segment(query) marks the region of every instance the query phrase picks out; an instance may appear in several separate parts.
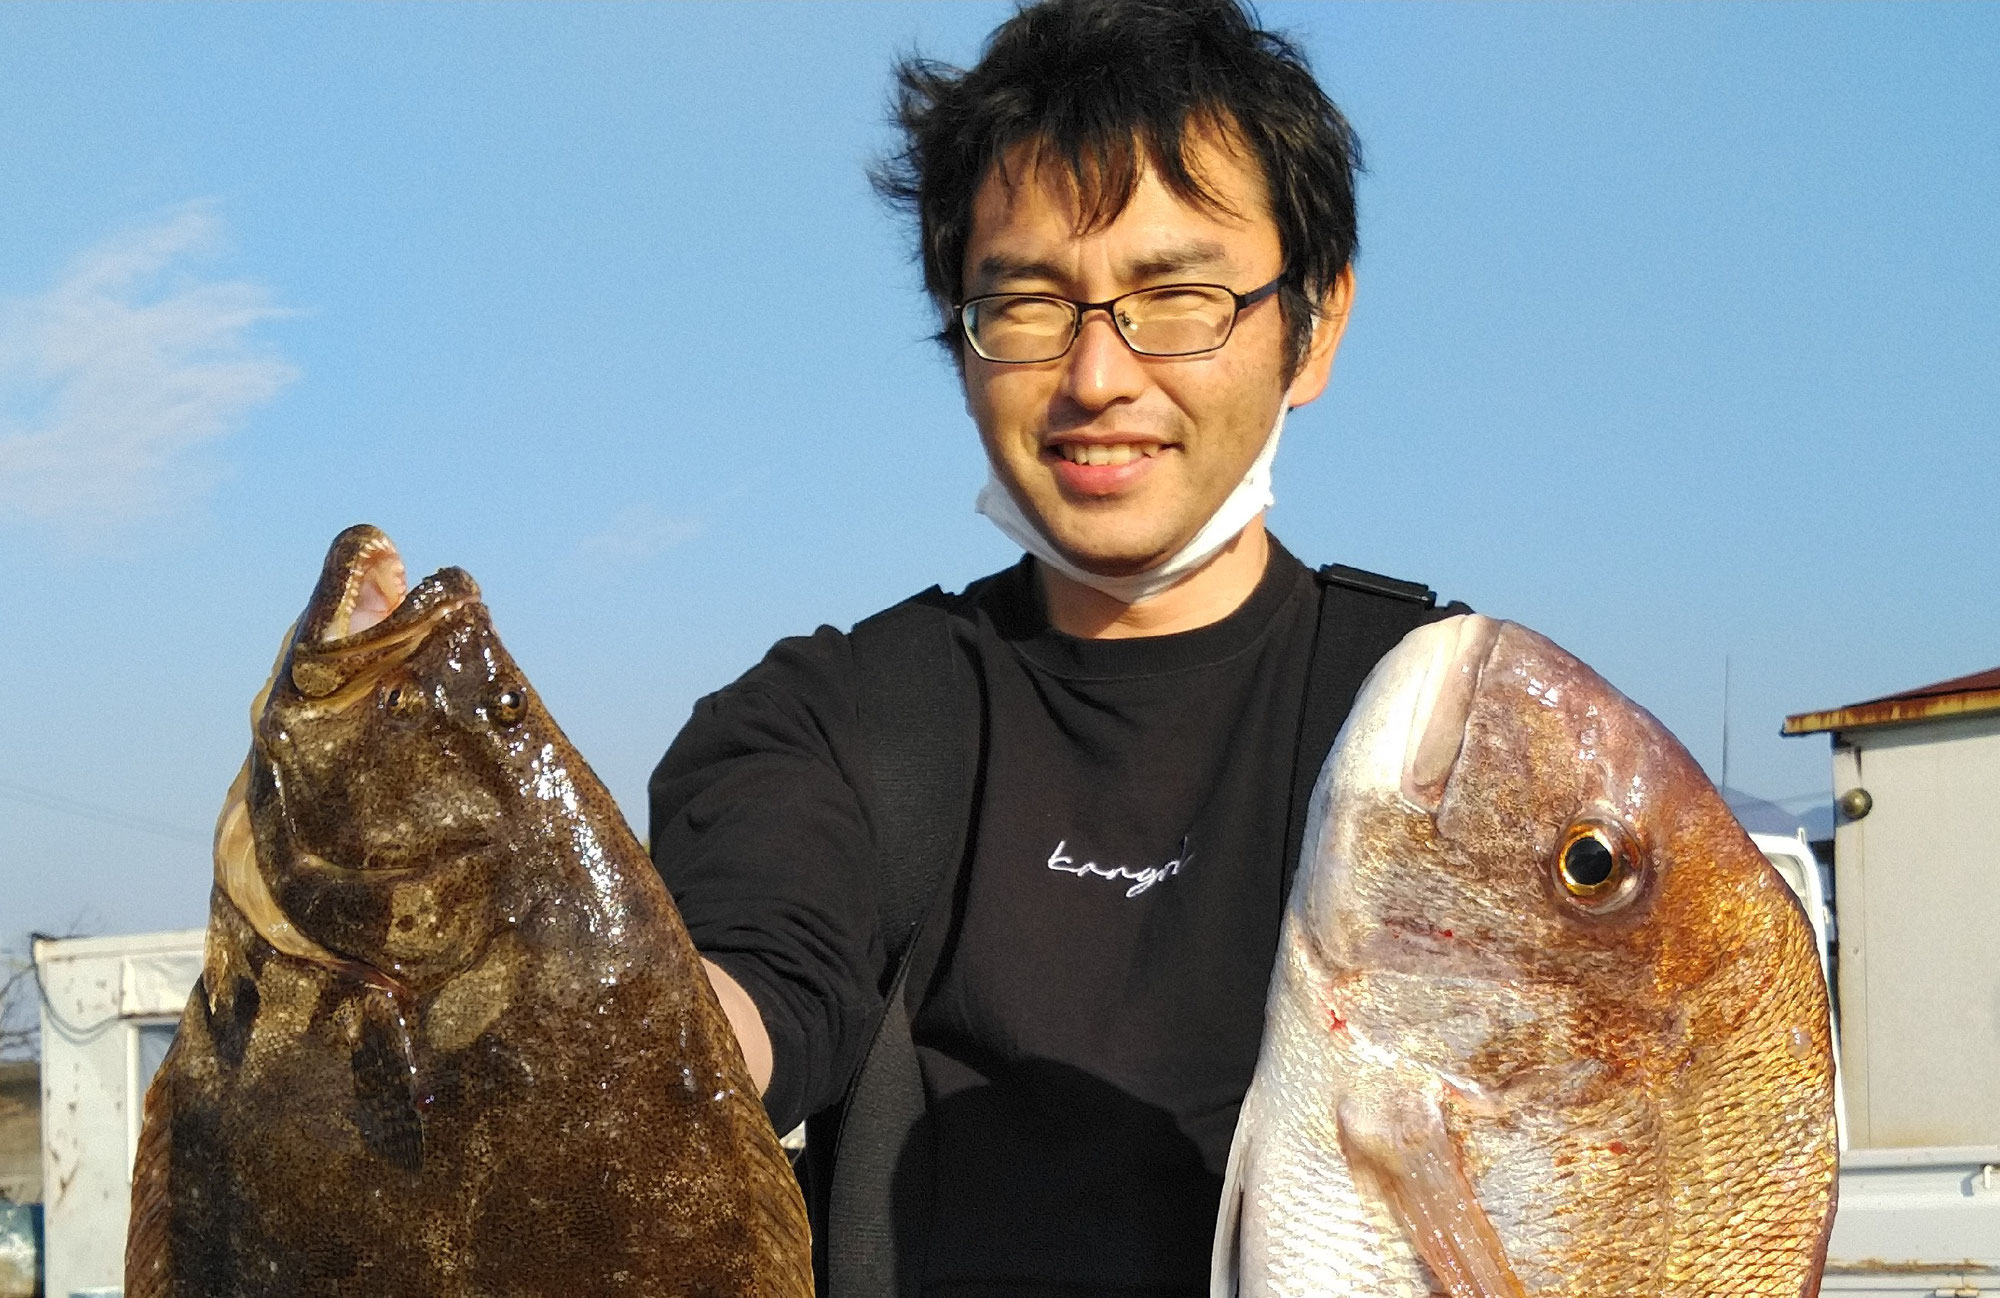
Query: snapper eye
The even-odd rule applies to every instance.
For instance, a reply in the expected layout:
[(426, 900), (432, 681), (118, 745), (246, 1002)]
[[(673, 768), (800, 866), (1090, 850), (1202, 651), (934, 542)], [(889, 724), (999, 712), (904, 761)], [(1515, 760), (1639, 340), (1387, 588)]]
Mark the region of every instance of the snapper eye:
[(517, 687), (505, 690), (496, 697), (490, 708), (490, 714), (497, 723), (504, 726), (510, 726), (518, 722), (525, 713), (526, 698), (524, 690)]
[(1628, 902), (1636, 890), (1639, 877), (1638, 854), (1629, 835), (1619, 826), (1595, 820), (1579, 820), (1566, 829), (1554, 863), (1556, 880), (1566, 897), (1581, 908), (1597, 913), (1617, 909)]
[(1588, 834), (1571, 842), (1565, 853), (1562, 868), (1565, 886), (1573, 893), (1583, 896), (1607, 885), (1616, 869), (1616, 859), (1611, 849), (1596, 835)]

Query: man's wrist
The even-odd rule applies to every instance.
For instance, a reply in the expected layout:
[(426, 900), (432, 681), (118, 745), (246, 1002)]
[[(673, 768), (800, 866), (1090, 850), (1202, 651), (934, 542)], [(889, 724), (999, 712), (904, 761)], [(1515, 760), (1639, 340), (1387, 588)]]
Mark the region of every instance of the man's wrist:
[(768, 1090), (773, 1075), (774, 1056), (770, 1037), (757, 1006), (746, 990), (720, 966), (705, 958), (702, 962), (717, 998), (734, 1034), (748, 1070), (761, 1098)]

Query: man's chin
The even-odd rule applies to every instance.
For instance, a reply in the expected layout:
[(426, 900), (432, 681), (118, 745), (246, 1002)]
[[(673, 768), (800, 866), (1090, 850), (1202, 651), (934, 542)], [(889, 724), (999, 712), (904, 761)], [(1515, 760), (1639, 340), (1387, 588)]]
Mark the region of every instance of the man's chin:
[(1180, 546), (1120, 544), (1081, 544), (1055, 537), (1058, 552), (1077, 568), (1101, 577), (1122, 578), (1140, 575), (1164, 564), (1179, 550)]
[[(1171, 562), (1195, 541), (1198, 530), (1184, 535), (1157, 536), (1107, 535), (1101, 532), (1079, 534), (1075, 532), (1053, 535), (1044, 529), (1043, 535), (1052, 541), (1057, 552), (1074, 567), (1100, 577), (1122, 579), (1146, 574)], [(1240, 543), (1243, 533), (1218, 549), (1210, 558), (1219, 558)], [(1258, 525), (1254, 518), (1242, 531), (1247, 532)]]

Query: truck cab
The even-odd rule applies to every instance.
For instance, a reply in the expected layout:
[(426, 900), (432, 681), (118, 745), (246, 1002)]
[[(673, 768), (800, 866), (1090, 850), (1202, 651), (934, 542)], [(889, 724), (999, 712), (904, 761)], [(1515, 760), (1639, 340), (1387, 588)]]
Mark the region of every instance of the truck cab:
[(1842, 1152), (1847, 1148), (1844, 1088), (1840, 1070), (1840, 1042), (1833, 969), (1834, 950), (1834, 915), (1828, 899), (1824, 870), (1803, 835), (1792, 837), (1752, 832), (1749, 838), (1797, 897), (1814, 934), (1822, 975), (1829, 987), (1829, 1017), (1835, 1064), (1836, 1127)]

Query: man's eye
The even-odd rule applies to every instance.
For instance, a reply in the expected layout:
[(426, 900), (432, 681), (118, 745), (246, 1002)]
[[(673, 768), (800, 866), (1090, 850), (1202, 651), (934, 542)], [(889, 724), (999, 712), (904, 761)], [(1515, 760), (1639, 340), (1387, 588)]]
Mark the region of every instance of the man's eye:
[(1203, 312), (1215, 307), (1215, 300), (1212, 295), (1197, 290), (1179, 289), (1166, 289), (1143, 298), (1142, 310), (1146, 316), (1155, 318), (1179, 316)]
[(995, 304), (992, 313), (994, 323), (1011, 326), (1037, 326), (1058, 319), (1066, 313), (1061, 306), (1046, 299), (1036, 298), (1004, 299)]

